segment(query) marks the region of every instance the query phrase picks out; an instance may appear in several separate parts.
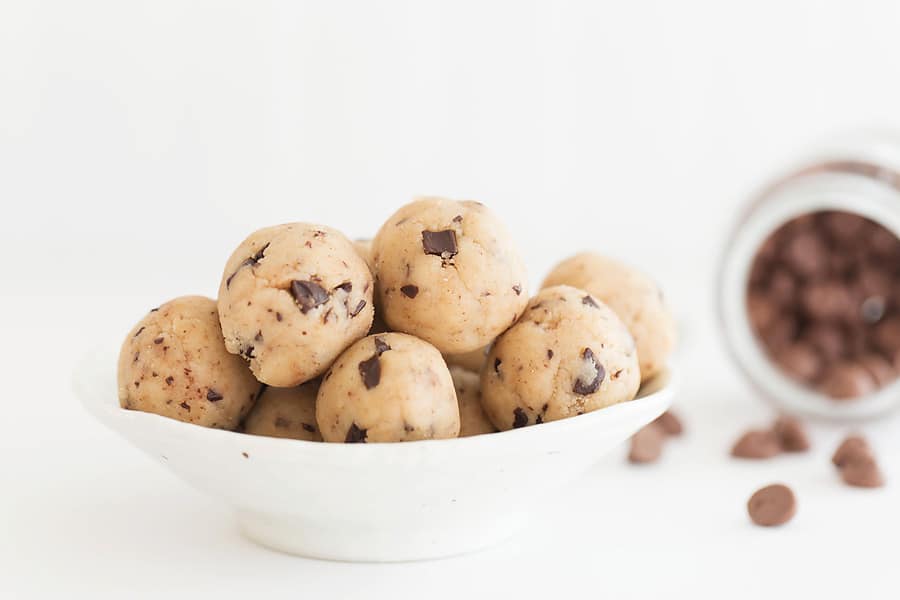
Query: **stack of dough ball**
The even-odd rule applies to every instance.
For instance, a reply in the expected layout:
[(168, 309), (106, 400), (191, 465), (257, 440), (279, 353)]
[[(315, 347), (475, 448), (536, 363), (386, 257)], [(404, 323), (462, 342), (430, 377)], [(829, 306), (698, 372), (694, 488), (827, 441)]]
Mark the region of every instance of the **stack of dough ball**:
[(562, 261), (552, 270), (543, 283), (544, 288), (559, 285), (568, 285), (586, 290), (595, 298), (605, 303), (617, 314), (634, 337), (640, 365), (642, 382), (649, 380), (662, 370), (675, 345), (676, 331), (675, 321), (657, 285), (647, 276), (614, 260), (592, 253), (581, 253)]
[(460, 417), (454, 385), (448, 369), (437, 349), (423, 340), (401, 333), (386, 333), (369, 336), (355, 343), (339, 358), (324, 377), (317, 396), (316, 418), (323, 440), (330, 442), (395, 442), (458, 437), (460, 427)]
[(226, 264), (219, 290), (218, 307), (227, 350), (246, 358), (254, 375), (264, 384), (281, 387), (297, 386), (324, 373), (341, 352), (369, 331), (373, 317), (373, 282), (370, 270), (351, 242), (339, 232), (327, 227), (302, 223), (293, 223), (262, 229), (251, 234), (234, 252)]
[(316, 424), (316, 398), (319, 386), (319, 380), (314, 380), (293, 388), (278, 388), (263, 386), (258, 395), (256, 404), (245, 420), (243, 431), (249, 434), (321, 442), (322, 438)]
[(498, 429), (505, 430), (574, 416), (633, 399), (640, 385), (640, 374), (634, 341), (625, 326), (612, 310), (583, 290), (567, 286), (545, 288), (531, 300), (522, 318), (494, 342), (481, 375), (482, 403), (489, 418)]
[(188, 296), (175, 299), (150, 312), (130, 331), (121, 349), (118, 365), (118, 393), (121, 407), (154, 413), (186, 422), (214, 428), (234, 429), (251, 408), (260, 387), (241, 358), (226, 352), (215, 302), (209, 298), (198, 296)]
[(459, 367), (454, 366), (449, 368), (456, 392), (459, 407), (460, 421), (459, 437), (467, 437), (489, 433), (493, 433), (497, 431), (485, 413), (481, 402), (480, 377), (478, 373)]
[(444, 353), (464, 353), (483, 347), (517, 320), (527, 303), (527, 279), (524, 265), (504, 227), (484, 205), (471, 201), (456, 201), (437, 198), (423, 198), (406, 205), (391, 216), (378, 232), (372, 244), (372, 261), (376, 272), (379, 307), (388, 326), (393, 330), (412, 334), (431, 343)]

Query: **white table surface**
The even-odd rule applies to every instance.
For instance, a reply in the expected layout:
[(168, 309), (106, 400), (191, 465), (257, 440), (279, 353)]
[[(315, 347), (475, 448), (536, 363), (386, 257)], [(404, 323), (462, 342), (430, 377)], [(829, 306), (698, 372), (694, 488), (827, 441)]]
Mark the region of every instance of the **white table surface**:
[[(773, 416), (728, 363), (713, 316), (714, 264), (743, 198), (807, 144), (829, 133), (869, 124), (900, 127), (900, 78), (898, 72), (900, 5), (888, 1), (706, 2), (333, 3), (111, 2), (0, 3), (0, 332), (0, 390), (0, 598), (259, 598), (282, 597), (455, 598), (489, 593), (512, 597), (707, 598), (897, 598), (896, 541), (900, 536), (900, 420), (867, 426), (889, 481), (883, 490), (851, 490), (840, 483), (827, 459), (846, 429), (815, 425), (813, 452), (756, 463), (735, 462), (727, 453), (736, 434)], [(637, 468), (624, 463), (624, 447), (560, 495), (525, 531), (500, 546), (469, 556), (431, 562), (384, 565), (331, 563), (288, 557), (258, 547), (239, 536), (227, 507), (197, 493), (91, 419), (70, 392), (73, 364), (96, 343), (119, 339), (146, 309), (180, 293), (214, 293), (226, 255), (248, 231), (276, 222), (305, 219), (339, 226), (352, 236), (369, 235), (394, 207), (422, 191), (482, 199), (497, 210), (519, 241), (532, 272), (532, 288), (557, 258), (587, 247), (624, 257), (658, 277), (682, 320), (684, 344), (677, 363), (684, 384), (677, 401), (688, 433), (668, 446), (660, 464)], [(750, 525), (744, 503), (755, 489), (774, 480), (789, 483), (799, 496), (799, 513), (788, 526), (770, 531)]]

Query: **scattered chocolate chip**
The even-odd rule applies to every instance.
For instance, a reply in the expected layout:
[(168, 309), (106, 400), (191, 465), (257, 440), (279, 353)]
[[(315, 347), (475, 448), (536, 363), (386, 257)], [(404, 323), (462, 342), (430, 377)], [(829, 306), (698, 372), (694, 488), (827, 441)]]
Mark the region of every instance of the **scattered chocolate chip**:
[(211, 388), (209, 388), (206, 395), (207, 400), (214, 402), (218, 401), (223, 399), (223, 395)]
[(844, 439), (838, 447), (832, 457), (831, 460), (834, 465), (841, 468), (853, 460), (861, 456), (871, 456), (871, 449), (867, 441), (862, 436), (856, 435), (851, 435)]
[(264, 257), (264, 253), (271, 243), (266, 243), (263, 247), (252, 256), (244, 260), (238, 267), (226, 280), (226, 287), (227, 289), (235, 276), (243, 267), (250, 266), (254, 266), (258, 264), (260, 260)]
[(252, 344), (241, 351), (242, 356), (249, 360), (255, 358), (255, 353), (254, 355), (255, 348)]
[(166, 384), (168, 385), (172, 385), (174, 382), (174, 377), (172, 376), (167, 376), (165, 379)]
[(340, 290), (345, 291), (343, 292), (350, 293), (352, 290), (352, 282), (345, 282), (335, 287), (335, 291)]
[(453, 222), (461, 223), (463, 219), (462, 215), (458, 215), (453, 218)]
[(653, 421), (665, 434), (672, 436), (680, 436), (683, 432), (683, 426), (681, 421), (675, 414), (670, 411), (666, 411)]
[(406, 296), (411, 299), (415, 298), (419, 292), (419, 288), (415, 285), (408, 284), (410, 285), (405, 285), (400, 288), (400, 291)]
[(578, 371), (579, 375), (574, 384), (573, 390), (576, 394), (583, 395), (587, 395), (595, 393), (599, 388), (606, 374), (605, 369), (599, 362), (590, 348), (585, 348), (582, 353), (582, 363)]
[(318, 284), (312, 281), (296, 280), (291, 281), (291, 293), (299, 306), (302, 313), (306, 313), (310, 310), (327, 302), (330, 296), (327, 291)]
[(589, 295), (587, 295), (582, 298), (582, 304), (596, 308), (599, 308), (599, 306), (595, 300)]
[(553, 350), (551, 349), (547, 349), (547, 356), (548, 360), (553, 358), (554, 354)]
[(159, 307), (157, 307), (150, 309), (149, 313), (157, 312), (159, 309)]
[(367, 429), (361, 429), (354, 421), (349, 428), (345, 439), (345, 443), (366, 443)]
[(306, 431), (310, 433), (312, 433), (316, 432), (316, 427), (310, 424), (303, 422), (305, 423), (301, 423), (301, 427)]
[(422, 231), (422, 243), (425, 254), (440, 256), (445, 259), (455, 256), (458, 252), (456, 233), (454, 230), (435, 231)]
[(651, 423), (639, 430), (632, 436), (628, 458), (629, 462), (636, 464), (652, 463), (659, 459), (661, 455), (664, 438), (664, 432), (661, 427)]
[(249, 458), (249, 454), (247, 452), (243, 452), (241, 453), (244, 458), (247, 459)]
[(765, 459), (773, 457), (779, 454), (781, 450), (781, 446), (777, 437), (773, 431), (769, 430), (751, 430), (742, 435), (733, 446), (731, 451), (731, 455), (738, 458), (755, 459)]
[(183, 401), (180, 405), (181, 407), (189, 412), (190, 412), (191, 408), (190, 405)]
[(380, 337), (375, 337), (374, 340), (375, 351), (377, 356), (379, 356), (385, 352), (391, 350), (391, 346)]
[(810, 442), (805, 429), (800, 421), (792, 417), (786, 416), (781, 416), (775, 422), (773, 426), (773, 431), (778, 440), (782, 451), (787, 452), (804, 452), (810, 449)]
[(858, 454), (850, 457), (840, 469), (840, 475), (845, 484), (856, 487), (871, 488), (883, 487), (884, 483), (884, 478), (874, 458), (871, 454)]
[(522, 289), (521, 285), (520, 285), (516, 284), (518, 285), (513, 285), (512, 288), (515, 293), (517, 296), (521, 294), (522, 290)]
[(259, 329), (254, 338), (254, 341), (258, 342), (262, 342), (263, 340), (263, 335), (261, 331)]
[(153, 340), (153, 342), (156, 346), (157, 345), (161, 344), (164, 340), (164, 338), (162, 337), (158, 337)]
[(141, 326), (134, 335), (135, 338), (141, 334), (146, 328), (147, 327)]
[(499, 358), (495, 358), (494, 365), (493, 363), (493, 368), (496, 374), (500, 376), (500, 367), (503, 361)]
[(353, 310), (350, 311), (349, 314), (352, 318), (356, 316), (362, 311), (366, 304), (366, 300), (361, 299)]
[(543, 415), (539, 415), (541, 414), (537, 415), (535, 423), (536, 424), (538, 425), (543, 423), (544, 422), (543, 417)]
[(276, 320), (280, 322), (283, 320), (283, 315), (279, 312), (275, 312)]
[(140, 352), (138, 351), (134, 353), (133, 362), (135, 363), (139, 360)]
[(519, 428), (523, 427), (528, 424), (528, 417), (524, 410), (520, 407), (516, 407), (513, 412), (514, 416), (513, 424), (513, 428)]
[(773, 484), (760, 489), (752, 495), (747, 504), (748, 513), (752, 521), (757, 525), (769, 527), (783, 525), (792, 519), (796, 512), (796, 499), (792, 490), (783, 484)]
[(370, 358), (360, 362), (358, 366), (359, 371), (366, 389), (371, 389), (377, 386), (380, 382), (381, 370), (380, 359), (378, 353)]

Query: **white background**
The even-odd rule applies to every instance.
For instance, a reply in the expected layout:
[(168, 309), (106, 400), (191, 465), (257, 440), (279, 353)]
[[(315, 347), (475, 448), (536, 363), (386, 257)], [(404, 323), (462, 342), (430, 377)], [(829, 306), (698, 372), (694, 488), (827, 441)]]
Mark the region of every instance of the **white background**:
[[(726, 361), (712, 313), (715, 262), (742, 200), (814, 141), (851, 128), (900, 126), (900, 3), (886, 1), (474, 2), (52, 2), (0, 1), (0, 312), (3, 426), (0, 432), (0, 597), (51, 597), (464, 597), (483, 592), (521, 598), (576, 594), (580, 597), (897, 597), (896, 541), (900, 535), (900, 421), (869, 426), (890, 484), (879, 491), (841, 487), (827, 460), (843, 428), (816, 426), (813, 454), (738, 465), (726, 455), (736, 433), (771, 416)], [(508, 221), (531, 267), (533, 287), (561, 256), (586, 247), (623, 257), (659, 278), (683, 319), (683, 389), (677, 402), (690, 430), (655, 467), (628, 467), (619, 452), (570, 489), (523, 533), (499, 547), (468, 557), (416, 564), (356, 565), (303, 560), (265, 551), (237, 535), (226, 507), (193, 491), (88, 417), (69, 389), (74, 362), (95, 344), (117, 340), (148, 307), (185, 292), (214, 295), (225, 257), (248, 231), (277, 222), (304, 220), (332, 224), (354, 237), (371, 235), (394, 208), (420, 192), (481, 199)], [(754, 488), (778, 479), (792, 484), (801, 500), (797, 519), (780, 530), (750, 526), (743, 505)]]

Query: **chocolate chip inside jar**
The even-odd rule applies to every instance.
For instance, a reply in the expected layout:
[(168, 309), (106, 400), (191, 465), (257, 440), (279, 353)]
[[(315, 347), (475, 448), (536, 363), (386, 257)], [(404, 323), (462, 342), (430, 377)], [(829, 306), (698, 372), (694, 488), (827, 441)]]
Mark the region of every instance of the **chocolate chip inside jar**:
[(751, 266), (746, 301), (748, 318), (759, 343), (774, 364), (789, 377), (837, 401), (853, 400), (873, 393), (895, 381), (900, 371), (900, 241), (891, 231), (869, 219), (848, 212), (824, 211), (798, 217), (782, 225), (761, 245)]

